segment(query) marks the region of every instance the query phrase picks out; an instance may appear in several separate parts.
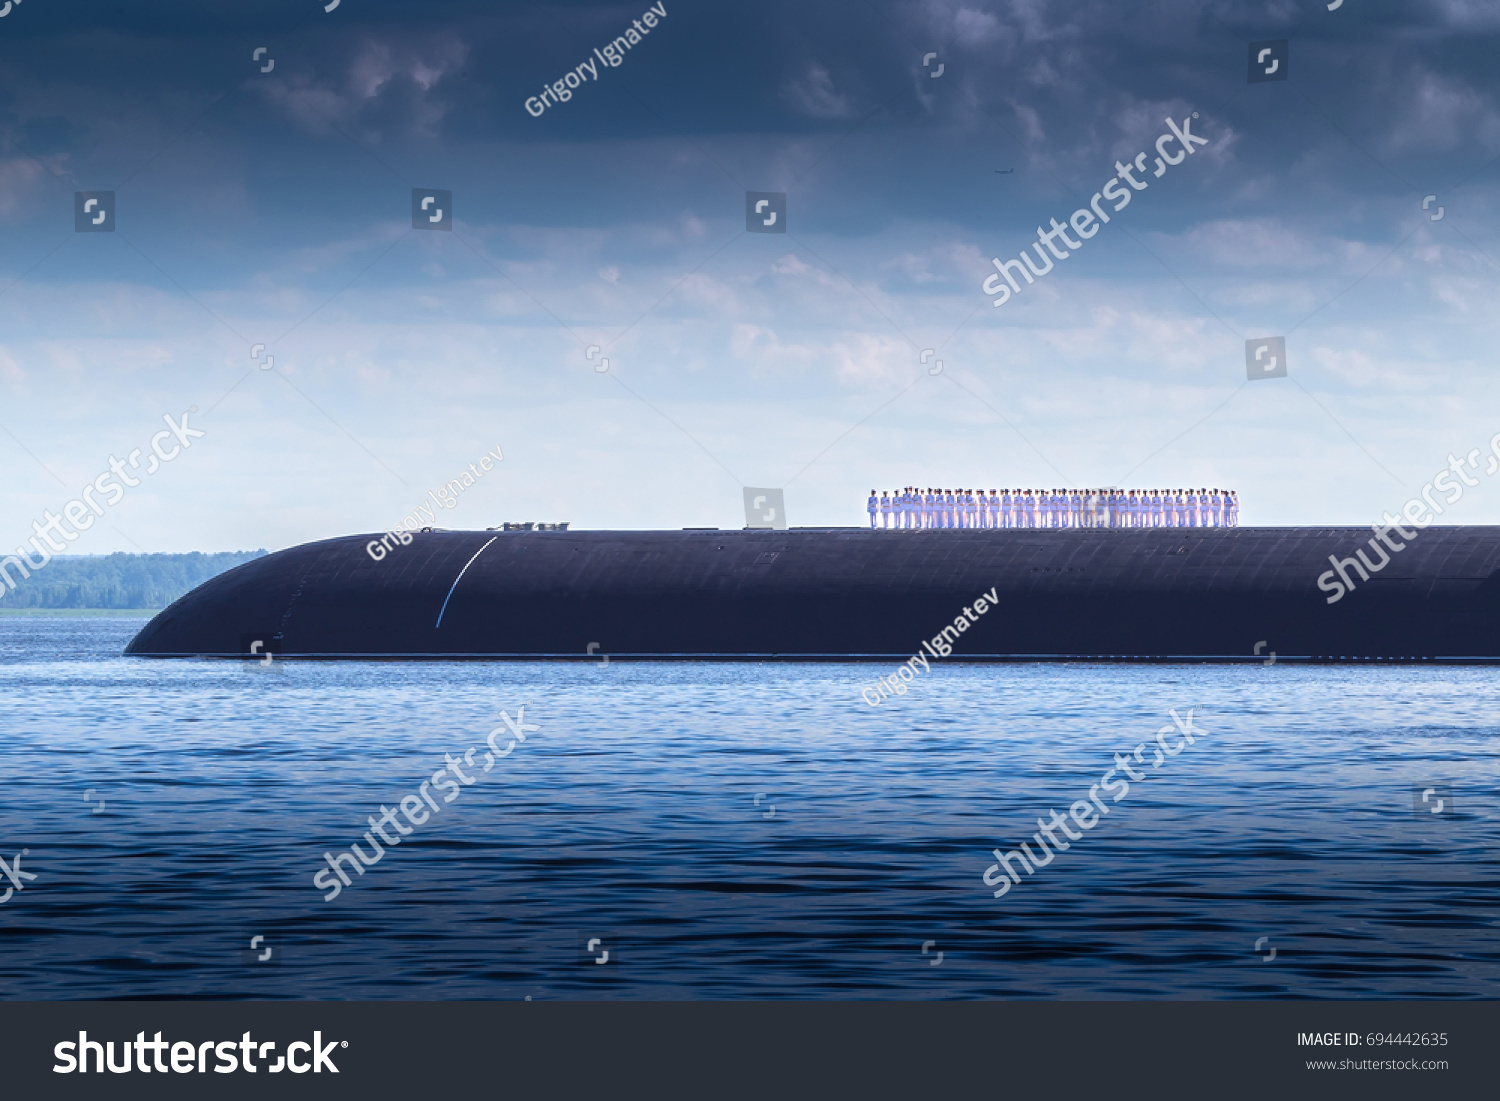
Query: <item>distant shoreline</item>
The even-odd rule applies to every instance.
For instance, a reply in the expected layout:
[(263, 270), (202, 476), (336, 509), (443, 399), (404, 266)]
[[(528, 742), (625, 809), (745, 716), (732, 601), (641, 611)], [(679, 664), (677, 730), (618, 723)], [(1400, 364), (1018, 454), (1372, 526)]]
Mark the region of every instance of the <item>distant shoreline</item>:
[(0, 608), (0, 618), (101, 617), (135, 618), (152, 617), (159, 613), (160, 609), (122, 609), (106, 608), (102, 609), (82, 608), (45, 608), (23, 607), (21, 608)]

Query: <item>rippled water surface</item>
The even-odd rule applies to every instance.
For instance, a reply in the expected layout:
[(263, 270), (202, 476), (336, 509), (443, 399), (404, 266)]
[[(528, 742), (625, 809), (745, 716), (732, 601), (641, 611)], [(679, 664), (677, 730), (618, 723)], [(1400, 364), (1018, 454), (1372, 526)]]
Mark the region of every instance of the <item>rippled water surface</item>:
[[(1024, 998), (1493, 997), (1500, 992), (1500, 840), (1496, 810), (1500, 669), (934, 664), (905, 695), (873, 709), (859, 695), (882, 669), (868, 665), (300, 663), (263, 670), (228, 663), (121, 658), (141, 619), (0, 619), (0, 855), (36, 876), (0, 907), (0, 997), (13, 998), (224, 996), (330, 998)], [(996, 900), (982, 879), (996, 849), (1031, 840), (1039, 817), (1083, 799), (1108, 768), (1190, 707), (1204, 735), (1145, 773), (1070, 849)], [(313, 882), (327, 852), (347, 851), (380, 815), (445, 767), (445, 753), (474, 781), (391, 849), (330, 902)], [(483, 773), (486, 736), (521, 705), (536, 730)]]

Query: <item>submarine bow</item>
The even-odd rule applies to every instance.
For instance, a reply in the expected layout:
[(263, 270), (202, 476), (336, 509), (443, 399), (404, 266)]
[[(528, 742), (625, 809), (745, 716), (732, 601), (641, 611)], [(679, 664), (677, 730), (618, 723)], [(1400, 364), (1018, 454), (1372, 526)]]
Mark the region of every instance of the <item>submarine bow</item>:
[(951, 637), (954, 659), (1263, 660), (1273, 650), (1280, 660), (1492, 660), (1500, 658), (1500, 527), (1429, 527), (1365, 579), (1345, 565), (1356, 586), (1331, 604), (1316, 579), (1369, 544), (1369, 528), (881, 530), (846, 529), (634, 531), (429, 531), (375, 561), (366, 549), (379, 534), (341, 537), (290, 548), (243, 564), (206, 582), (157, 615), (129, 644), (126, 654), (157, 657), (476, 658), (906, 659), (992, 590), (994, 608)]

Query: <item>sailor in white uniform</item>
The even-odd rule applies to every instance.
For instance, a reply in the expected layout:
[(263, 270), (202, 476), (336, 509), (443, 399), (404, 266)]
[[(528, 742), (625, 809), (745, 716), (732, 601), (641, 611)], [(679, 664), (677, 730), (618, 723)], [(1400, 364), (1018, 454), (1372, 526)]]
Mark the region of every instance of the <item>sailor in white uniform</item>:
[(870, 519), (870, 526), (873, 530), (877, 525), (878, 498), (875, 490), (872, 489), (867, 504), (867, 509)]
[(1211, 490), (1211, 511), (1213, 526), (1223, 526), (1223, 496), (1220, 490), (1216, 487)]
[(989, 492), (988, 505), (990, 520), (990, 527), (997, 530), (1001, 525), (1000, 513), (1001, 509), (1001, 501), (997, 490), (993, 488)]
[(1234, 527), (1238, 527), (1239, 515), (1239, 500), (1237, 491), (1228, 491), (1228, 507), (1227, 526)]
[(881, 522), (880, 527), (887, 530), (891, 525), (891, 519), (892, 503), (887, 491), (882, 491), (879, 507)]

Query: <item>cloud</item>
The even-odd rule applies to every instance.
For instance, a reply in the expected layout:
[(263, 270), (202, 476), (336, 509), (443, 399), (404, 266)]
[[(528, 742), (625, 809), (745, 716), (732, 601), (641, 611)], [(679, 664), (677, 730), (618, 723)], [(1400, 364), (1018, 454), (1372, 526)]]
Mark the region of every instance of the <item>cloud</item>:
[(460, 72), (469, 57), (469, 47), (450, 30), (394, 39), (367, 35), (358, 40), (347, 56), (337, 61), (331, 76), (319, 78), (308, 71), (289, 70), (285, 76), (255, 82), (253, 87), (274, 109), (309, 133), (324, 136), (343, 130), (354, 130), (363, 140), (376, 141), (393, 137), (437, 137), (453, 106), (440, 87), (444, 77)]
[(850, 117), (853, 112), (849, 97), (835, 90), (833, 80), (828, 70), (819, 63), (812, 62), (802, 77), (789, 80), (782, 86), (782, 99), (798, 113), (814, 118), (829, 120)]

